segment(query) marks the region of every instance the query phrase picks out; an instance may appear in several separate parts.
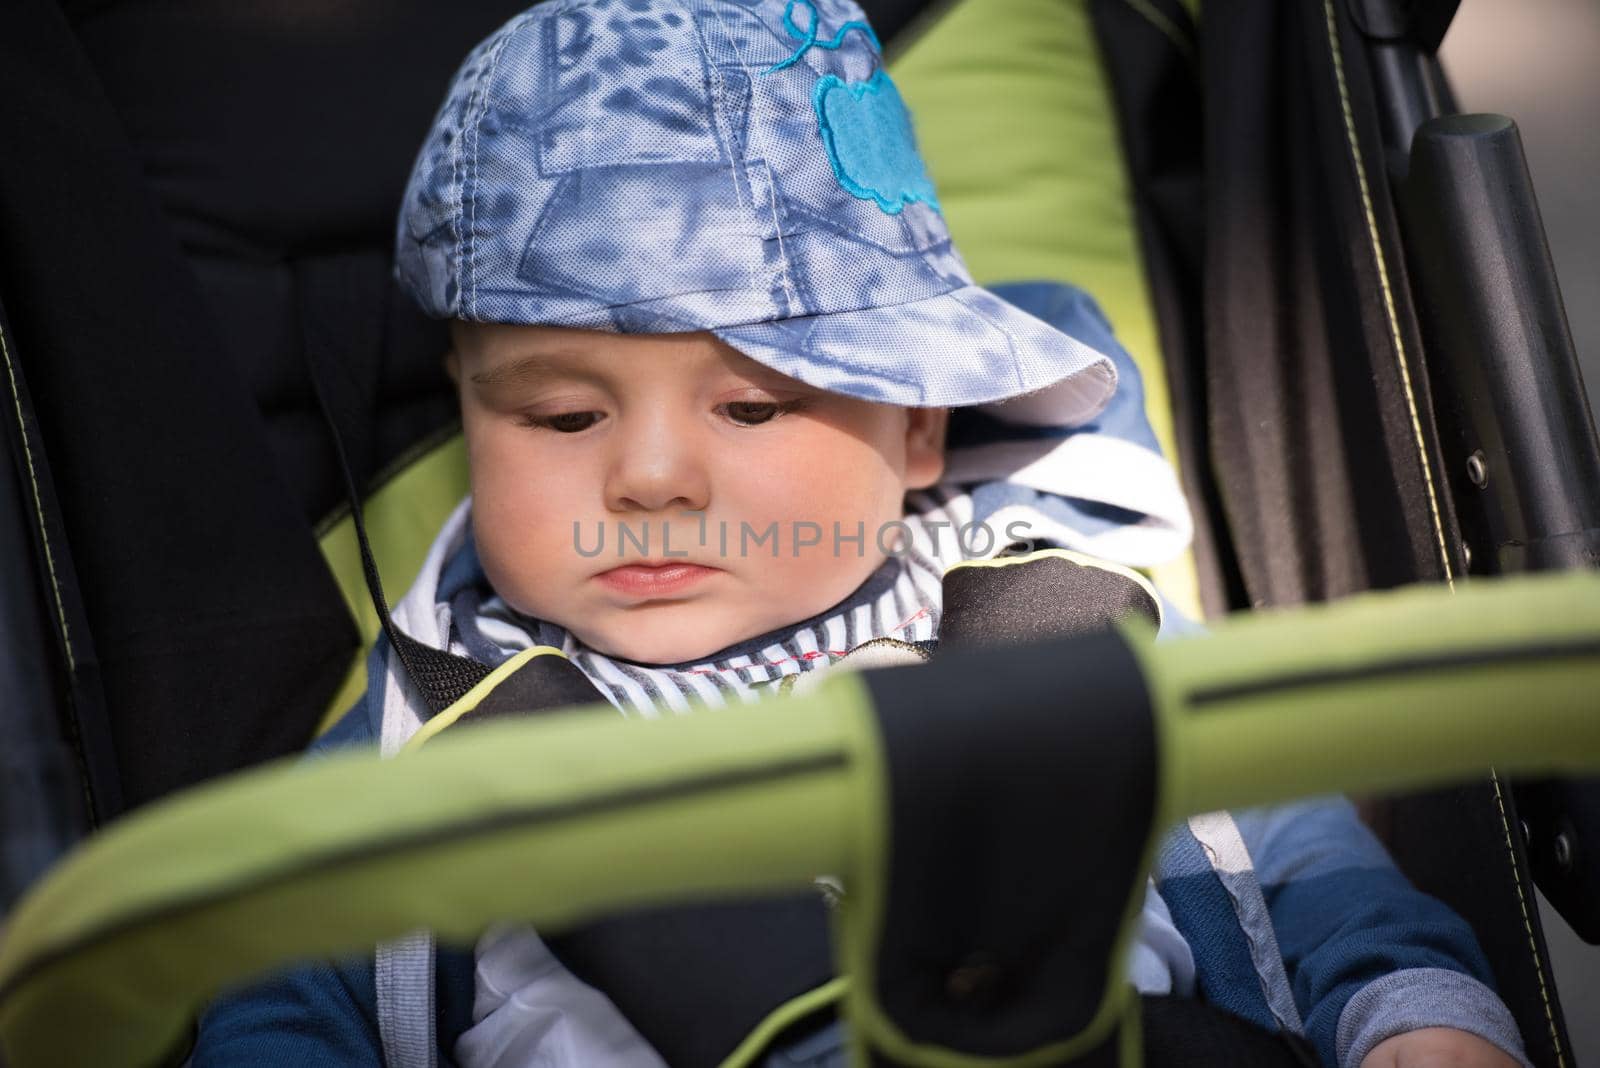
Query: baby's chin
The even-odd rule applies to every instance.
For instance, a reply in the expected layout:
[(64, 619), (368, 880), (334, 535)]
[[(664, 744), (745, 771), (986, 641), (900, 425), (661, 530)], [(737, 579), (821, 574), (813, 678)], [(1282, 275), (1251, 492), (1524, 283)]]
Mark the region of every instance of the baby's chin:
[(722, 650), (765, 632), (766, 628), (752, 629), (722, 622), (694, 618), (697, 613), (674, 611), (664, 605), (630, 610), (620, 613), (625, 617), (614, 625), (595, 628), (580, 622), (562, 625), (582, 644), (608, 657), (651, 666), (670, 665), (703, 660)]
[(687, 633), (669, 628), (666, 633), (634, 633), (612, 636), (602, 632), (591, 632), (581, 627), (567, 627), (568, 632), (591, 649), (615, 660), (629, 660), (634, 664), (654, 665), (687, 664), (693, 660), (707, 660), (713, 654), (764, 632), (735, 633), (727, 638), (703, 633)]

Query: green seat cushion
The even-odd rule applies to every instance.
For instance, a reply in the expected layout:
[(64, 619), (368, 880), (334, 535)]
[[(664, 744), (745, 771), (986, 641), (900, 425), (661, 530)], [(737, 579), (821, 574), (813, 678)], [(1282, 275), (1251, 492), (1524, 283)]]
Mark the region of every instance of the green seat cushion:
[[(1176, 458), (1167, 380), (1140, 250), (1134, 208), (1112, 99), (1085, 0), (964, 0), (941, 8), (890, 59), (891, 74), (913, 114), (920, 146), (956, 244), (979, 284), (1048, 279), (1077, 285), (1095, 297), (1140, 370), (1145, 388), (1147, 414), (1166, 456)], [(1151, 570), (1166, 594), (1196, 619), (1202, 615), (1191, 554)]]

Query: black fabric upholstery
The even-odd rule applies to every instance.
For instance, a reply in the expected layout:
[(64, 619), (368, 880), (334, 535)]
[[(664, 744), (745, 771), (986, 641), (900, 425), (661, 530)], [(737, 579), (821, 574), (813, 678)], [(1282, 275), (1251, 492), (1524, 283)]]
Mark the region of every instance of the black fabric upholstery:
[(1208, 406), (1201, 268), (1204, 256), (1205, 187), (1202, 70), (1197, 28), (1181, 0), (1152, 0), (1142, 7), (1122, 0), (1091, 0), (1089, 8), (1107, 79), (1115, 99), (1119, 133), (1127, 169), (1142, 255), (1168, 383), (1179, 473), (1195, 517), (1194, 554), (1203, 605), (1207, 615), (1213, 618), (1249, 604), (1224, 513), (1208, 437)]
[(1144, 1068), (1322, 1068), (1309, 1044), (1298, 1037), (1267, 1032), (1196, 999), (1173, 996), (1141, 998)]
[[(301, 511), (313, 524), (342, 507), (342, 489), (299, 354), (305, 330), (323, 331), (349, 371), (347, 386), (363, 403), (342, 418), (340, 427), (356, 476), (365, 485), (411, 446), (455, 419), (454, 396), (440, 362), (448, 341), (443, 325), (422, 317), (390, 280), (394, 221), (406, 176), (451, 75), (472, 45), (529, 4), (524, 0), (372, 0), (319, 4), (295, 0), (119, 2), (115, 0), (63, 0), (85, 56), (106, 92), (146, 182), (182, 246), (222, 347), (261, 410), (275, 455)], [(889, 38), (926, 6), (928, 0), (880, 0), (864, 6)]]
[(355, 403), (342, 406), (341, 430), (358, 480), (365, 485), (390, 461), (455, 418), (453, 394), (441, 364), (447, 341), (443, 325), (422, 318), (389, 278), (394, 219), (411, 162), (453, 71), (472, 45), (527, 4), (517, 0), (480, 0), (446, 5), (418, 0), (358, 0), (352, 3), (309, 4), (286, 0), (221, 3), (210, 0), (169, 0), (155, 4), (93, 2), (69, 4), (77, 37), (120, 122), (144, 180), (185, 254), (224, 357), (255, 401), (286, 485), (302, 515), (313, 524), (340, 507), (344, 494), (301, 356), (307, 337), (338, 356), (342, 387)]
[(190, 782), (304, 745), (314, 713), (336, 688), (355, 643), (355, 630), (261, 431), (260, 411), (227, 362), (179, 245), (144, 187), (139, 164), (70, 28), (49, 0), (26, 0), (0, 9), (1, 140), (12, 163), (0, 168), (0, 284), (57, 494), (63, 538), (54, 563), (81, 591), (87, 625), (75, 638), (87, 684), (101, 687), (124, 801), (133, 805)]
[[(1293, 604), (1445, 576), (1444, 550), (1459, 574), (1460, 548), (1450, 502), (1442, 492), (1435, 500), (1446, 543), (1442, 551), (1424, 475), (1424, 461), (1439, 471), (1440, 454), (1371, 92), (1359, 42), (1340, 16), (1344, 78), (1368, 181), (1365, 193), (1357, 181), (1322, 0), (1245, 0), (1208, 11), (1203, 23), (1207, 203), (1205, 277), (1206, 354), (1212, 452), (1248, 595), (1253, 604)], [(1364, 211), (1368, 202), (1381, 242), (1386, 291)], [(1389, 315), (1391, 305), (1404, 351), (1404, 371)]]
[[(118, 783), (101, 707), (80, 708), (82, 698), (98, 701), (98, 687), (87, 694), (67, 654), (74, 624), (82, 621), (82, 606), (75, 587), (63, 588), (60, 574), (53, 576), (42, 548), (58, 532), (41, 527), (41, 521), (55, 522), (54, 487), (39, 444), (31, 400), (19, 373), (4, 309), (0, 309), (0, 417), (0, 633), (0, 736), (7, 740), (0, 752), (0, 916), (8, 913), (25, 888), (89, 829), (94, 805), (93, 782)], [(81, 744), (89, 727), (96, 728), (95, 767), (89, 767), (90, 751)]]
[(664, 908), (612, 918), (549, 940), (550, 949), (580, 978), (604, 992), (670, 1065), (709, 1068), (722, 1062), (766, 1016), (782, 1004), (828, 982), (834, 974), (825, 907), (819, 893), (777, 898)]

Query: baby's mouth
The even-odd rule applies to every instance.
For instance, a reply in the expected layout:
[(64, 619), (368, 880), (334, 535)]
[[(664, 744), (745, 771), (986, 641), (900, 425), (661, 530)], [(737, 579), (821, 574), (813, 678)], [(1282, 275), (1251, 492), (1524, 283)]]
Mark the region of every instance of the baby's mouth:
[(614, 592), (646, 600), (666, 597), (686, 591), (717, 573), (721, 569), (679, 560), (659, 560), (633, 563), (616, 567), (595, 575), (595, 580)]

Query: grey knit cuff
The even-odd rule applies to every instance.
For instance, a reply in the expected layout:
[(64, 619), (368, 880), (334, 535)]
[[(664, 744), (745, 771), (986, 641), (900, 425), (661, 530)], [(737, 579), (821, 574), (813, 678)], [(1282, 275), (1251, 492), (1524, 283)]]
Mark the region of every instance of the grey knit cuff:
[(1511, 1013), (1492, 990), (1467, 974), (1439, 968), (1418, 968), (1396, 971), (1364, 986), (1349, 1000), (1340, 1016), (1335, 1042), (1340, 1068), (1356, 1068), (1377, 1044), (1395, 1035), (1427, 1027), (1448, 1027), (1472, 1033), (1496, 1045), (1526, 1068), (1532, 1068), (1524, 1052), (1520, 1034)]
[(378, 1023), (385, 1064), (389, 1068), (436, 1068), (438, 1056), (435, 1028), (435, 993), (434, 989), (436, 944), (430, 931), (419, 930), (378, 946), (374, 965)]

